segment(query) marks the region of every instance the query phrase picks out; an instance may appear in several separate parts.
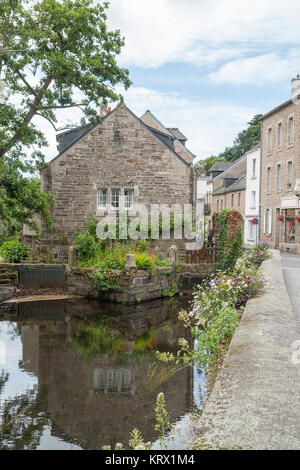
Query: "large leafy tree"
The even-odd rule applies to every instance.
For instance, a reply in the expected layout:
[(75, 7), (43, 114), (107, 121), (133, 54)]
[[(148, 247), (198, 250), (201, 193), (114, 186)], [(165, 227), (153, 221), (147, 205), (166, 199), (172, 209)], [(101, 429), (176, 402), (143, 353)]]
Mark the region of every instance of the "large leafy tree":
[(109, 31), (106, 22), (107, 2), (98, 1), (95, 6), (91, 0), (45, 0), (35, 3), (24, 0), (0, 0), (0, 79), (5, 88), (0, 97), (0, 219), (5, 220), (17, 219), (22, 222), (29, 222), (35, 214), (40, 214), (48, 219), (49, 196), (40, 192), (38, 181), (27, 176), (36, 171), (37, 163), (44, 165), (44, 157), (41, 150), (47, 143), (46, 138), (33, 122), (34, 116), (41, 116), (50, 122), (56, 128), (57, 119), (55, 110), (79, 107), (89, 122), (95, 119), (101, 102), (116, 101), (121, 98), (115, 90), (116, 84), (122, 84), (126, 90), (130, 85), (128, 70), (119, 67), (115, 58), (120, 54), (124, 41), (119, 30)]

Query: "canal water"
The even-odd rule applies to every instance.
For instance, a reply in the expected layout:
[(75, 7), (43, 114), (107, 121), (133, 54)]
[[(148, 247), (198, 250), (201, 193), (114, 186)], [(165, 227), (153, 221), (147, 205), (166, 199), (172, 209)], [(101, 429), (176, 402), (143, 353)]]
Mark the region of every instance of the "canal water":
[[(0, 449), (100, 449), (105, 445), (113, 445), (119, 442), (128, 447), (129, 433), (137, 427), (146, 441), (151, 441), (156, 449), (165, 445), (170, 449), (187, 449), (206, 393), (206, 380), (204, 375), (194, 367), (185, 367), (159, 361), (156, 357), (156, 351), (176, 352), (179, 337), (184, 337), (191, 341), (186, 330), (178, 320), (178, 312), (189, 307), (189, 298), (154, 301), (131, 307), (74, 299), (55, 301), (26, 302), (19, 304), (17, 310), (0, 317)], [(165, 443), (159, 442), (155, 429), (155, 405), (157, 394), (164, 392), (167, 409), (174, 427), (172, 434)]]

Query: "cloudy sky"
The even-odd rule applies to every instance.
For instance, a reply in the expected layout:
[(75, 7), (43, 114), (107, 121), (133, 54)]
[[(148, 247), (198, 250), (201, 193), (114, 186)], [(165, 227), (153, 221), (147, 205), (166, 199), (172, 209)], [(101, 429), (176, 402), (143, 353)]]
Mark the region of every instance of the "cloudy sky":
[[(299, 0), (111, 0), (108, 15), (109, 26), (114, 29), (119, 28), (125, 37), (126, 45), (118, 62), (129, 69), (133, 85), (124, 95), (126, 104), (139, 116), (148, 108), (167, 126), (179, 127), (188, 138), (188, 146), (200, 159), (218, 153), (231, 144), (238, 131), (242, 130), (254, 114), (266, 112), (290, 97), (290, 80), (300, 72)], [(50, 137), (51, 145), (47, 152), (49, 158), (55, 151), (52, 130), (45, 125)]]

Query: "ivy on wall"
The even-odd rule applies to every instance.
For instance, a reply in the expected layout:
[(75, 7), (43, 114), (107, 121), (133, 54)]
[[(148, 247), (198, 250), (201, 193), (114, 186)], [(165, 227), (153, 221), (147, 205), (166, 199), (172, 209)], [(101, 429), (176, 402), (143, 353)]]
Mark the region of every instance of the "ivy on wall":
[(218, 236), (218, 253), (217, 270), (227, 272), (234, 268), (236, 262), (238, 258), (242, 255), (243, 251), (242, 231), (240, 225), (237, 229), (237, 232), (234, 238), (229, 238), (228, 233), (228, 220), (230, 212), (229, 210), (224, 210), (218, 214), (219, 233)]

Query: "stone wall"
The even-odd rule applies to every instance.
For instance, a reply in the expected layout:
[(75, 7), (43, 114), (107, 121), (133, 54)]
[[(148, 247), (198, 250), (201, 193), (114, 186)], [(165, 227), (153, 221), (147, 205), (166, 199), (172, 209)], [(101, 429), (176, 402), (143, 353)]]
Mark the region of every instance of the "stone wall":
[(67, 291), (72, 294), (80, 295), (92, 299), (96, 299), (128, 305), (133, 305), (138, 303), (160, 298), (166, 296), (166, 293), (176, 284), (181, 292), (191, 290), (204, 279), (213, 273), (215, 269), (214, 265), (210, 264), (191, 265), (183, 264), (178, 266), (178, 268), (170, 267), (158, 268), (154, 274), (141, 270), (129, 273), (121, 271), (111, 271), (118, 276), (117, 283), (121, 290), (111, 291), (101, 291), (93, 282), (91, 276), (94, 271), (93, 269), (72, 268), (69, 274), (67, 282)]

